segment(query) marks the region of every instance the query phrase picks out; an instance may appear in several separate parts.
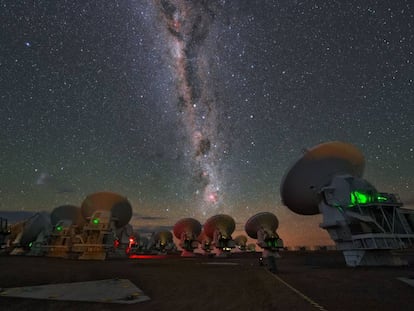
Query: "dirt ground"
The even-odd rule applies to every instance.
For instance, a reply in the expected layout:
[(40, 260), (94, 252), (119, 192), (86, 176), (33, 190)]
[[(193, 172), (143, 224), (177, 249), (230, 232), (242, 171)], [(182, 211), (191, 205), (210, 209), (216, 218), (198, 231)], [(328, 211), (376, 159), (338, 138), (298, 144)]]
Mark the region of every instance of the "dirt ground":
[(0, 257), (0, 288), (109, 279), (113, 278), (128, 279), (143, 291), (152, 300), (145, 302), (129, 305), (41, 300), (0, 297), (0, 310), (154, 310), (210, 310), (214, 309), (227, 310), (413, 310), (414, 302), (414, 288), (400, 281), (396, 277), (414, 277), (414, 268), (410, 266), (393, 268), (346, 268), (341, 254), (336, 252), (309, 253), (291, 252), (284, 252), (281, 259), (277, 259), (278, 273), (272, 274), (266, 268), (259, 265), (259, 254), (238, 254), (226, 259), (200, 257), (194, 258), (182, 258), (174, 256), (163, 258), (96, 261), (79, 261), (39, 257)]

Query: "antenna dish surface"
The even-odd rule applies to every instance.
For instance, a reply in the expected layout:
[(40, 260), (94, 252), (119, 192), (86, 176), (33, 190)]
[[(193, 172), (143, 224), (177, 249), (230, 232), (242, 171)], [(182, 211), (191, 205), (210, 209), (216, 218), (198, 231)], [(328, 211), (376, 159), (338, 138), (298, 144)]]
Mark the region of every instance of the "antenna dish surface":
[(207, 242), (211, 242), (212, 240), (212, 238), (211, 238), (206, 235), (204, 230), (203, 229), (197, 239), (200, 243)]
[(31, 242), (35, 241), (38, 235), (45, 229), (47, 229), (50, 224), (49, 215), (45, 213), (41, 212), (34, 215), (30, 218), (27, 221), (24, 225), (23, 231), (21, 236), (20, 243), (22, 246), (26, 246), (30, 244)]
[(347, 174), (357, 177), (361, 177), (363, 173), (365, 162), (364, 157), (360, 150), (351, 144), (337, 141), (332, 141), (318, 145), (309, 150), (291, 167), (282, 180), (280, 191), (283, 204), (295, 213), (303, 215), (314, 215), (319, 213), (318, 205), (321, 199), (319, 193), (321, 188), (329, 185), (334, 176)]
[(177, 239), (181, 239), (181, 235), (184, 233), (187, 233), (187, 235), (190, 235), (195, 239), (200, 235), (202, 226), (201, 225), (199, 221), (193, 218), (186, 218), (179, 220), (174, 226), (173, 230), (174, 234)]
[(245, 246), (247, 242), (248, 239), (247, 238), (245, 235), (240, 235), (234, 238), (234, 240), (236, 245), (241, 246)]
[(86, 219), (90, 218), (97, 211), (109, 211), (112, 213), (112, 217), (116, 219), (115, 224), (117, 228), (122, 227), (129, 223), (132, 216), (132, 207), (129, 201), (124, 197), (118, 194), (110, 192), (98, 192), (87, 196), (83, 202), (81, 208), (82, 215)]
[(204, 225), (204, 231), (206, 235), (207, 236), (212, 239), (213, 239), (215, 230), (218, 229), (222, 235), (224, 235), (227, 237), (231, 237), (231, 234), (234, 232), (235, 228), (235, 222), (234, 220), (231, 216), (223, 214), (219, 214), (213, 216), (208, 219)]
[(257, 239), (257, 232), (262, 228), (268, 232), (271, 233), (275, 233), (277, 228), (278, 228), (279, 222), (277, 218), (273, 213), (267, 212), (262, 212), (257, 214), (256, 214), (249, 218), (246, 223), (245, 226), (245, 230), (249, 237), (254, 238), (252, 239)]
[(173, 236), (171, 232), (169, 231), (160, 231), (155, 234), (154, 239), (156, 242), (159, 241), (160, 241), (161, 244), (165, 244), (173, 241)]
[(71, 205), (63, 205), (57, 207), (52, 211), (50, 215), (51, 223), (54, 227), (57, 223), (63, 220), (71, 220), (73, 224), (78, 224), (84, 221), (81, 213), (81, 209), (79, 207)]

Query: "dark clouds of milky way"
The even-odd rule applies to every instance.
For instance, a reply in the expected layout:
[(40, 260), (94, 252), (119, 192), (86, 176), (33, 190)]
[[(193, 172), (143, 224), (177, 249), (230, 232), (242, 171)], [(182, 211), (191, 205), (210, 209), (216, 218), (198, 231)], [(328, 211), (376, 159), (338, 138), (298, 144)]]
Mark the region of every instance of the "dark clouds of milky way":
[(318, 228), (319, 216), (305, 217), (295, 215), (281, 205), (278, 187), (285, 171), (304, 149), (328, 140), (342, 140), (356, 145), (365, 155), (367, 163), (364, 177), (380, 190), (398, 193), (408, 207), (413, 203), (414, 173), (414, 67), (414, 10), (411, 1), (305, 1), (295, 0), (181, 1), (177, 0), (23, 1), (2, 0), (0, 8), (0, 210), (51, 210), (62, 203), (79, 205), (88, 193), (104, 190), (119, 192), (130, 199), (136, 213), (136, 225), (171, 226), (181, 217), (195, 216), (203, 222), (206, 217), (217, 212), (225, 212), (235, 217), (239, 231), (248, 217), (260, 211), (273, 211), (280, 220), (280, 234), (287, 243), (316, 244), (328, 240), (325, 233)]
[(208, 80), (209, 70), (209, 61), (207, 57), (206, 49), (203, 44), (209, 33), (209, 28), (215, 16), (211, 6), (216, 1), (179, 1), (156, 0), (155, 3), (160, 12), (162, 21), (168, 32), (166, 37), (168, 42), (178, 89), (178, 97), (177, 104), (189, 143), (189, 153), (192, 159), (192, 172), (195, 176), (194, 180), (202, 188), (196, 190), (196, 194), (201, 194), (202, 201), (201, 206), (203, 215), (209, 214), (222, 204), (220, 190), (221, 192), (220, 178), (218, 170), (221, 150), (217, 135), (217, 114), (212, 82)]

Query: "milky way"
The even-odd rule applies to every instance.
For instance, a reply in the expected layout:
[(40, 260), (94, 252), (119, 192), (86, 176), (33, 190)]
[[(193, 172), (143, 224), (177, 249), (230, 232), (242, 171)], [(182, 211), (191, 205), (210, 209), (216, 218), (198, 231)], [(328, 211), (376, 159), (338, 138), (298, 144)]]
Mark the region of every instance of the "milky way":
[(192, 216), (201, 221), (211, 214), (224, 212), (234, 217), (240, 230), (244, 229), (244, 222), (255, 213), (266, 211), (277, 214), (280, 224), (280, 234), (288, 245), (322, 245), (331, 239), (318, 226), (321, 220), (316, 216), (303, 217), (294, 214), (281, 203), (279, 187), (286, 170), (302, 155), (301, 150), (332, 140), (345, 141), (358, 147), (366, 158), (365, 178), (380, 191), (398, 193), (407, 208), (414, 208), (414, 118), (413, 114), (414, 90), (414, 20), (412, 0), (379, 1), (255, 0), (234, 1), (214, 0), (147, 0), (55, 1), (3, 0), (0, 6), (0, 143), (0, 210), (50, 211), (62, 204), (79, 205), (88, 194), (99, 191), (112, 191), (127, 196), (139, 216), (137, 224), (142, 231), (145, 218), (148, 225), (170, 226), (181, 218)]
[(167, 35), (171, 58), (173, 63), (173, 73), (176, 79), (178, 96), (177, 103), (181, 118), (189, 144), (189, 154), (192, 160), (192, 172), (199, 189), (195, 193), (202, 196), (201, 205), (204, 215), (218, 207), (221, 202), (221, 188), (218, 165), (220, 150), (220, 145), (217, 138), (217, 113), (214, 95), (209, 80), (209, 68), (208, 59), (203, 45), (209, 33), (209, 28), (214, 18), (214, 13), (207, 1), (155, 0), (155, 4), (159, 8), (160, 16), (167, 29)]

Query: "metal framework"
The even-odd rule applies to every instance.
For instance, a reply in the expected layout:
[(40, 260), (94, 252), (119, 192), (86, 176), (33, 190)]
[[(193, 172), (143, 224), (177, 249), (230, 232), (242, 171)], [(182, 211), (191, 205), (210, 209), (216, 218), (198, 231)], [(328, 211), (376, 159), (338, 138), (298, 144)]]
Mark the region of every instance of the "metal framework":
[[(321, 194), (323, 199), (319, 205), (319, 209), (323, 215), (323, 221), (319, 226), (327, 231), (335, 242), (338, 250), (343, 251), (347, 265), (351, 266), (368, 265), (402, 265), (406, 263), (392, 251), (414, 247), (414, 210), (404, 209), (402, 203), (396, 194), (376, 193), (374, 198), (368, 197), (364, 199), (364, 203), (358, 202), (351, 204), (349, 199), (346, 204), (346, 198), (352, 195), (354, 178), (347, 176), (339, 176), (340, 182), (336, 182), (334, 186), (323, 188)], [(371, 189), (367, 188), (365, 193), (370, 193)]]

